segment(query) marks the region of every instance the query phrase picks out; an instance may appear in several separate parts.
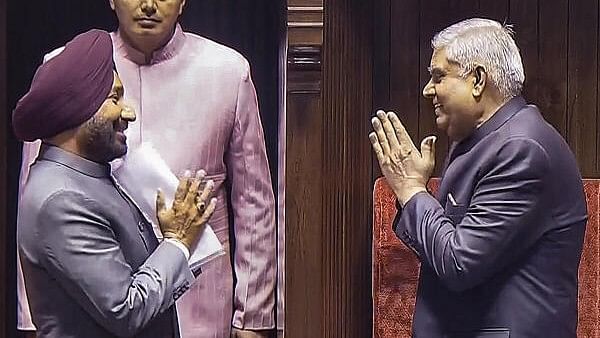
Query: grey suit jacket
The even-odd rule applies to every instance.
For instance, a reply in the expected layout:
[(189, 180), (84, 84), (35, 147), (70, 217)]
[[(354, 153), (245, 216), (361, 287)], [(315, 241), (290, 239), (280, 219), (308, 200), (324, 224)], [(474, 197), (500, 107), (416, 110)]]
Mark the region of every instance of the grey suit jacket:
[(18, 245), (34, 323), (38, 330), (38, 337), (171, 337), (178, 334), (174, 302), (188, 288), (194, 279), (183, 253), (173, 244), (165, 242), (159, 244), (149, 224), (129, 198), (115, 186), (110, 175), (110, 167), (93, 162), (53, 146), (43, 146), (39, 157), (33, 165), (21, 198), (18, 219)]
[(487, 337), (525, 337), (562, 338), (576, 337), (577, 313), (577, 277), (587, 216), (585, 196), (580, 175), (572, 152), (559, 134), (543, 118), (535, 106), (527, 105), (521, 96), (508, 102), (466, 140), (452, 146), (436, 199), (424, 192), (415, 195), (398, 214), (395, 223), (397, 236), (417, 253), (422, 263), (413, 326), (413, 337)]

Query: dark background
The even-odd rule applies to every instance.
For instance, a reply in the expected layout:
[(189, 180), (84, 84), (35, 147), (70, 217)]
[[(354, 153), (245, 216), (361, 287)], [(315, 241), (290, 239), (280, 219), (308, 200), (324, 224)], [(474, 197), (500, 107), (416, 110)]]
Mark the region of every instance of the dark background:
[[(11, 337), (16, 336), (16, 291), (15, 282), (16, 246), (15, 241), (16, 201), (21, 155), (21, 144), (14, 139), (10, 122), (10, 113), (21, 96), (27, 92), (32, 77), (44, 54), (63, 45), (77, 34), (92, 28), (99, 28), (111, 31), (116, 29), (117, 21), (107, 0), (98, 1), (66, 0), (47, 0), (25, 1), (11, 0), (2, 4), (0, 9), (6, 17), (6, 46), (1, 55), (6, 58), (6, 104), (3, 124), (7, 141), (2, 149), (6, 151), (6, 225), (2, 232), (7, 244), (3, 249), (3, 258), (7, 273), (3, 275), (6, 318), (5, 334), (0, 336)], [(279, 49), (283, 40), (285, 1), (263, 0), (188, 0), (181, 21), (184, 30), (202, 35), (234, 48), (247, 58), (251, 66), (253, 80), (257, 91), (273, 184), (277, 185), (277, 148), (279, 117), (278, 111), (279, 75)]]

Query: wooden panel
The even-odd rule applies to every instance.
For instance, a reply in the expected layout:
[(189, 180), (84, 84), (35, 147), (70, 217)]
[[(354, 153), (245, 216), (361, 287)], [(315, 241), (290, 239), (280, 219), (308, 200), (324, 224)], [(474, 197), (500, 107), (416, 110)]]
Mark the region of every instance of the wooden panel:
[(324, 332), (320, 337), (342, 338), (349, 337), (369, 337), (372, 333), (371, 272), (370, 240), (371, 236), (371, 151), (367, 136), (371, 129), (369, 121), (372, 110), (372, 3), (360, 0), (330, 0), (325, 3), (323, 82), (323, 130), (324, 134), (323, 205), (325, 231), (323, 235), (324, 271)]
[(323, 31), (323, 10), (322, 3), (318, 6), (305, 3), (301, 5), (299, 4), (296, 6), (288, 6), (288, 42), (290, 46), (295, 45), (322, 45), (323, 39), (322, 33)]
[(550, 123), (560, 132), (562, 136), (566, 138), (567, 96), (567, 64), (568, 56), (567, 39), (568, 33), (566, 27), (568, 27), (568, 0), (556, 0), (550, 1), (539, 7), (539, 16), (538, 35), (543, 38), (538, 39), (539, 46), (537, 63), (540, 70), (552, 70), (538, 72), (538, 81), (537, 96), (534, 101), (540, 109), (546, 120)]
[(597, 148), (598, 118), (597, 114), (598, 84), (598, 43), (592, 43), (598, 41), (598, 30), (589, 27), (598, 27), (598, 0), (570, 0), (569, 5), (569, 26), (568, 49), (569, 53), (568, 66), (568, 113), (567, 134), (569, 143), (576, 155), (583, 175), (585, 177), (597, 176)]
[(419, 12), (419, 0), (408, 0), (406, 1), (392, 1), (391, 8), (392, 18), (405, 18), (402, 20), (392, 19), (393, 24), (390, 28), (390, 37), (389, 78), (389, 109), (396, 112), (415, 142), (421, 135), (419, 131), (419, 106), (422, 89), (422, 83), (420, 67), (420, 50), (414, 47), (419, 44), (419, 17), (413, 14)]
[(323, 6), (324, 2), (324, 0), (287, 0), (288, 6)]
[[(391, 96), (392, 77), (390, 68), (391, 64), (391, 59), (396, 59), (391, 54), (391, 43), (392, 29), (406, 21), (403, 20), (397, 23), (391, 24), (392, 11), (392, 4), (401, 3), (405, 3), (403, 2), (384, 0), (373, 2), (375, 16), (377, 19), (373, 23), (373, 109), (370, 114), (374, 115), (377, 110), (394, 110), (399, 114), (405, 111), (397, 108), (403, 106), (393, 105), (390, 100)], [(375, 178), (381, 176), (381, 170), (376, 159), (373, 155), (371, 164), (373, 169), (373, 184)], [(400, 116), (404, 124), (408, 123), (403, 116)]]
[(0, 111), (2, 126), (0, 129), (0, 140), (1, 144), (0, 149), (0, 273), (3, 277), (0, 280), (0, 334), (4, 336), (9, 336), (8, 331), (7, 313), (12, 307), (7, 300), (7, 276), (14, 276), (7, 268), (6, 260), (7, 260), (6, 250), (9, 246), (7, 241), (8, 237), (7, 217), (7, 212), (6, 208), (7, 204), (7, 185), (6, 187), (7, 177), (6, 166), (8, 162), (6, 156), (8, 109), (6, 100), (7, 84), (6, 70), (7, 60), (6, 26), (6, 16), (7, 8), (5, 0), (0, 2)]
[(449, 11), (447, 14), (450, 18), (450, 24), (469, 18), (476, 16), (478, 10), (479, 4), (479, 0), (448, 0)]
[(514, 24), (516, 30), (515, 39), (521, 52), (526, 77), (524, 91), (524, 96), (533, 102), (537, 99), (537, 88), (539, 81), (538, 54), (538, 24), (537, 20), (538, 16), (538, 0), (511, 0), (509, 6), (509, 23)]
[(321, 76), (320, 71), (288, 71), (288, 80), (286, 132), (286, 235), (285, 276), (286, 274), (285, 334), (287, 338), (319, 337), (321, 333), (323, 293), (322, 278), (322, 245), (323, 241), (322, 202), (322, 132), (322, 115), (320, 81)]
[(285, 226), (286, 230), (285, 273), (285, 338), (319, 337), (323, 331), (324, 294), (323, 239), (324, 226), (323, 219), (323, 116), (321, 83), (322, 79), (321, 65), (322, 61), (321, 48), (323, 41), (323, 1), (298, 0), (288, 1), (287, 20), (288, 32), (286, 130), (286, 177)]
[(509, 10), (509, 0), (488, 1), (490, 0), (479, 0), (478, 12), (478, 16), (482, 17), (496, 20), (500, 22), (505, 22), (508, 20)]
[(288, 34), (289, 44), (300, 45), (307, 45), (316, 44), (321, 45), (323, 38), (322, 34), (323, 28), (296, 28), (298, 29), (290, 28)]

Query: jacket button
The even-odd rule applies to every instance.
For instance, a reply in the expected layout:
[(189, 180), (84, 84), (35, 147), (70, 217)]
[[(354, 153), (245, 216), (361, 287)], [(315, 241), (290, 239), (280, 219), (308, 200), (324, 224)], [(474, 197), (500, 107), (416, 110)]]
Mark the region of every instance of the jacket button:
[(144, 226), (143, 222), (139, 221), (138, 223), (138, 227), (141, 232), (145, 231), (144, 230)]

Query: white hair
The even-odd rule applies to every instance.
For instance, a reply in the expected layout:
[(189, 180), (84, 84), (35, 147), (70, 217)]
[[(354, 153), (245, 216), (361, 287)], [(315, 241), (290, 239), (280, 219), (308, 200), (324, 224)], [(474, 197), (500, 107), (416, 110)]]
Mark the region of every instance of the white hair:
[(513, 38), (512, 26), (503, 25), (493, 20), (478, 18), (472, 18), (454, 24), (446, 28), (434, 36), (431, 47), (435, 50), (445, 49), (447, 60), (458, 64), (461, 69), (461, 76), (465, 77), (479, 66), (484, 68), (490, 81), (497, 87), (504, 99), (509, 99), (520, 94), (522, 90), (525, 78), (522, 61), (518, 48)]

